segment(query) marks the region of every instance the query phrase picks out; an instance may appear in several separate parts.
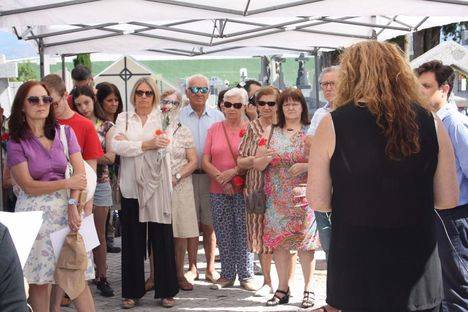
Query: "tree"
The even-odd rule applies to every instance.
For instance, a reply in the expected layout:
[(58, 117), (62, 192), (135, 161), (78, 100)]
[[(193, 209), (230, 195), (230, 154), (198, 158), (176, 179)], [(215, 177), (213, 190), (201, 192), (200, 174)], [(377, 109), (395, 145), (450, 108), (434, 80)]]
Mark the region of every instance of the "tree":
[(89, 53), (84, 53), (82, 54), (78, 54), (74, 60), (73, 58), (74, 67), (75, 67), (79, 64), (81, 64), (85, 66), (90, 70), (92, 70), (92, 64), (91, 60), (90, 55)]
[(18, 76), (16, 80), (18, 81), (25, 82), (31, 80), (37, 80), (37, 75), (34, 64), (33, 64), (29, 61), (26, 62), (18, 64)]

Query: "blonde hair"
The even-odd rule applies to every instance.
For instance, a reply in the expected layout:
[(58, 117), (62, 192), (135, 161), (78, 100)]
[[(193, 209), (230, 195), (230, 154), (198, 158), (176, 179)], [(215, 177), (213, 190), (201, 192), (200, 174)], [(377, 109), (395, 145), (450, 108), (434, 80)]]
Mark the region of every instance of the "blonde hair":
[(148, 85), (153, 92), (154, 95), (152, 104), (153, 108), (157, 106), (159, 104), (160, 100), (160, 93), (156, 83), (155, 79), (151, 77), (143, 77), (139, 79), (138, 79), (135, 84), (132, 90), (130, 100), (132, 105), (135, 106), (135, 101), (136, 91), (139, 86), (144, 83)]
[(377, 125), (382, 131), (387, 140), (385, 152), (390, 159), (397, 160), (407, 157), (420, 151), (419, 133), (415, 105), (421, 105), (429, 111), (426, 100), (421, 96), (419, 83), (408, 62), (404, 57), (402, 52), (396, 45), (388, 43), (375, 41), (365, 41), (353, 45), (345, 50), (341, 57), (339, 76), (334, 103), (337, 107), (352, 103), (358, 106), (365, 106), (376, 118)]

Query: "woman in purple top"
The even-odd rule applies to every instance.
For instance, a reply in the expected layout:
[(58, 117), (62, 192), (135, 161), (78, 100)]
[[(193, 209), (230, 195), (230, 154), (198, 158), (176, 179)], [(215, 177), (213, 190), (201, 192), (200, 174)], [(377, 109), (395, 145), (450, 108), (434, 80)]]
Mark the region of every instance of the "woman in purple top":
[[(49, 312), (50, 292), (50, 284), (55, 283), (54, 276), (56, 258), (51, 243), (50, 234), (68, 225), (72, 231), (78, 231), (81, 225), (81, 219), (76, 206), (80, 190), (86, 188), (86, 179), (84, 165), (79, 146), (72, 128), (65, 126), (65, 133), (68, 144), (71, 164), (74, 170), (74, 174), (70, 179), (65, 179), (65, 172), (67, 165), (67, 160), (60, 138), (60, 128), (54, 119), (52, 100), (46, 88), (42, 83), (35, 81), (28, 81), (19, 88), (13, 103), (11, 116), (9, 121), (10, 137), (7, 147), (7, 157), (8, 165), (15, 180), (21, 188), (16, 205), (16, 211), (34, 211), (39, 210), (43, 212), (43, 223), (24, 268), (24, 274), (30, 285), (30, 302), (34, 311), (43, 312)], [(95, 311), (92, 296), (88, 286), (74, 302), (78, 311)], [(85, 277), (89, 279), (93, 277), (92, 261), (88, 261), (88, 266)], [(71, 190), (68, 200), (67, 189)]]

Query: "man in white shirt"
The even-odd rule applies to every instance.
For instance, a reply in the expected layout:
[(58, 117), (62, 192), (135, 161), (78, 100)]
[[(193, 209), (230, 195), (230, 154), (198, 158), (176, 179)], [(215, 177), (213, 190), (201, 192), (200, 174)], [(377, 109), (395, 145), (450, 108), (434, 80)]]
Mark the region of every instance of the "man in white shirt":
[[(200, 228), (203, 233), (203, 241), (207, 265), (205, 279), (214, 283), (219, 278), (219, 274), (215, 270), (214, 265), (216, 242), (210, 205), (209, 200), (209, 194), (210, 178), (201, 168), (201, 163), (207, 132), (211, 125), (219, 121), (224, 120), (224, 116), (219, 110), (206, 107), (206, 102), (209, 97), (209, 79), (202, 75), (195, 75), (187, 78), (187, 85), (186, 94), (189, 100), (190, 104), (180, 110), (180, 122), (191, 130), (193, 136), (198, 157), (198, 168), (192, 176), (197, 214)], [(186, 274), (186, 278), (191, 282), (199, 277), (197, 265), (198, 238), (189, 238), (188, 245), (189, 270)]]

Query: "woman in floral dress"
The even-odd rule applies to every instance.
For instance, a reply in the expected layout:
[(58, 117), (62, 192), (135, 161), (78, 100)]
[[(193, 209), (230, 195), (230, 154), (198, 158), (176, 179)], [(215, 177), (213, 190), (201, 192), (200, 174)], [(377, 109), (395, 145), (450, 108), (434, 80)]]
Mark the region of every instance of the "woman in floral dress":
[(312, 283), (315, 243), (315, 222), (313, 210), (308, 206), (305, 200), (303, 184), (307, 182), (307, 159), (304, 153), (304, 141), (309, 122), (306, 102), (300, 90), (291, 88), (283, 91), (278, 102), (278, 125), (273, 127), (269, 147), (263, 146), (258, 148), (257, 155), (254, 165), (258, 170), (265, 170), (265, 182), (264, 187), (267, 200), (266, 207), (263, 240), (265, 247), (272, 249), (279, 278), (278, 288), (274, 296), (266, 303), (270, 306), (287, 303), (289, 299), (288, 271), (290, 271), (292, 251), (298, 251), (305, 280), (303, 308), (311, 307), (314, 302), (311, 281)]

